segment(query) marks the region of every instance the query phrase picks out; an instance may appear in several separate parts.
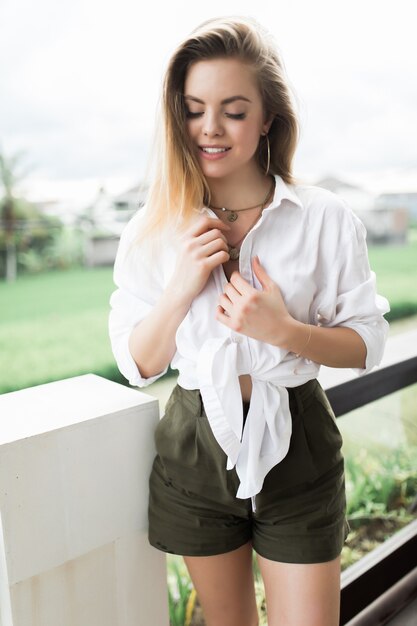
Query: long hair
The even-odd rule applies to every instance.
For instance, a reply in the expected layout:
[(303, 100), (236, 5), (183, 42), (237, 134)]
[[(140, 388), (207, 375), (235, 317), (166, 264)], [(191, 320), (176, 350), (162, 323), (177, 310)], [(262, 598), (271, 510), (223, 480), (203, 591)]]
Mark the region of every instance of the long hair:
[[(171, 57), (164, 77), (156, 139), (153, 152), (154, 160), (153, 180), (150, 185), (146, 205), (146, 218), (136, 241), (159, 235), (169, 227), (170, 234), (187, 226), (196, 210), (210, 202), (210, 190), (191, 145), (186, 129), (186, 109), (184, 99), (184, 85), (187, 71), (191, 64), (197, 61), (220, 58), (236, 58), (253, 67), (263, 103), (265, 119), (274, 118), (268, 134), (270, 145), (270, 173), (279, 175), (289, 184), (293, 183), (292, 164), (299, 134), (299, 127), (292, 94), (283, 64), (270, 34), (251, 18), (213, 18), (202, 23), (176, 49)], [(261, 136), (257, 154), (260, 167), (265, 170), (267, 162), (266, 138)]]

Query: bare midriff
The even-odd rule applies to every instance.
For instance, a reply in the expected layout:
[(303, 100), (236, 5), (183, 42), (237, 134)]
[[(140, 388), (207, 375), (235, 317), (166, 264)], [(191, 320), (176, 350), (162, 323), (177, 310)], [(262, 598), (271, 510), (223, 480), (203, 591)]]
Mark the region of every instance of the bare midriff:
[(251, 402), (250, 401), (250, 400), (252, 389), (252, 380), (250, 375), (246, 374), (239, 376), (239, 381), (241, 389), (242, 397), (243, 401)]
[[(241, 389), (242, 397), (243, 401), (249, 402), (250, 400), (252, 389), (252, 380), (250, 374), (239, 375), (239, 381)], [(230, 260), (223, 264), (224, 271), (227, 278), (230, 281), (231, 274), (236, 270), (239, 270), (239, 260)]]

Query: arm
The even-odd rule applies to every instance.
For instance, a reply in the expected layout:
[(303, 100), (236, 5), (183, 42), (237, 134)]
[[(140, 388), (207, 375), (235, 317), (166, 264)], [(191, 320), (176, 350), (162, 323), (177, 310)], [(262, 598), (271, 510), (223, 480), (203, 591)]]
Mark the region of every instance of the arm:
[(174, 270), (168, 284), (164, 289), (161, 267), (154, 267), (134, 242), (139, 218), (130, 222), (122, 234), (114, 268), (114, 282), (118, 288), (111, 296), (110, 303), (109, 332), (114, 356), (121, 372), (132, 385), (143, 386), (149, 385), (166, 372), (176, 350), (175, 340), (177, 329), (186, 315), (194, 298), (203, 288), (214, 267), (228, 260), (227, 241), (222, 231), (230, 228), (218, 219), (201, 217), (182, 235)]
[(362, 338), (355, 330), (346, 327), (328, 328), (318, 326), (308, 325), (291, 318), (288, 322), (285, 341), (281, 343), (281, 347), (312, 361), (331, 367), (364, 369), (366, 365), (367, 348)]
[(150, 378), (165, 370), (175, 354), (176, 348), (175, 338), (178, 327), (187, 314), (190, 305), (182, 300), (171, 296), (168, 289), (162, 295), (150, 314), (134, 327), (129, 337), (128, 345), (130, 353), (141, 373), (143, 378)]

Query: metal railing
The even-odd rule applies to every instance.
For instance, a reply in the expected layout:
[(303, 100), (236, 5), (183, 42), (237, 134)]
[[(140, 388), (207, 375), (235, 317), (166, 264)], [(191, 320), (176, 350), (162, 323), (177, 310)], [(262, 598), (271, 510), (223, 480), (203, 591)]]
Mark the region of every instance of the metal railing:
[[(341, 612), (340, 625), (359, 626), (384, 624), (403, 607), (417, 596), (417, 519), (397, 533), (359, 561), (342, 572), (341, 597)], [(335, 414), (338, 417), (417, 382), (417, 355), (402, 361), (382, 368), (363, 377), (356, 378), (330, 388), (326, 392)]]

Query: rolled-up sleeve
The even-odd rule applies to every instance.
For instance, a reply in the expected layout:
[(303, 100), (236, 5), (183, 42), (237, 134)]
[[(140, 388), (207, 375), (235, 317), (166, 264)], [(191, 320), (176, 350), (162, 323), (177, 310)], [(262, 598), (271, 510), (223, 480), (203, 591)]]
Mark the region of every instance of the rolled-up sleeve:
[(128, 223), (122, 232), (114, 265), (113, 279), (117, 288), (110, 297), (110, 311), (108, 324), (110, 340), (113, 354), (120, 371), (131, 385), (141, 387), (148, 386), (166, 373), (168, 369), (168, 364), (164, 370), (149, 378), (143, 378), (130, 352), (128, 343), (130, 335), (134, 327), (146, 316), (150, 313), (162, 292), (161, 279), (156, 269), (151, 271), (149, 259), (145, 257), (142, 249), (134, 242), (143, 216), (141, 209)]
[(331, 218), (327, 234), (327, 243), (326, 248), (329, 254), (326, 260), (326, 275), (325, 286), (321, 294), (319, 306), (317, 308), (317, 320), (320, 325), (328, 327), (343, 326), (352, 328), (360, 335), (364, 342), (367, 350), (365, 368), (351, 368), (358, 376), (367, 373), (381, 362), (388, 333), (389, 325), (383, 316), (390, 308), (388, 300), (376, 292), (376, 275), (370, 268), (366, 243), (366, 228), (360, 220), (344, 202)]

